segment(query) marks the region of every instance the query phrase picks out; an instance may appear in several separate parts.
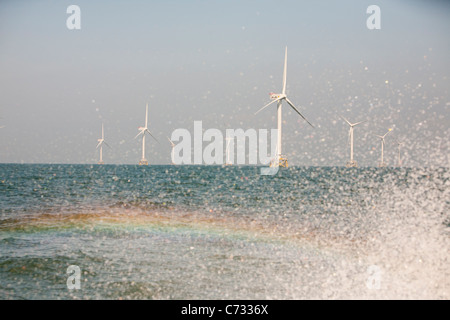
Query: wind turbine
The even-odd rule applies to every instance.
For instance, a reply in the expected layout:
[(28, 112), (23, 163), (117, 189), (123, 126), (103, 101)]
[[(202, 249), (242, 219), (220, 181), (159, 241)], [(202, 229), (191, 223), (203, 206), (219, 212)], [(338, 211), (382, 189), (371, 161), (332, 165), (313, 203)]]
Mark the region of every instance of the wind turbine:
[(176, 164), (174, 162), (174, 149), (175, 145), (172, 140), (168, 137), (167, 138), (169, 141), (171, 145), (172, 150), (171, 151), (171, 163), (172, 165)]
[(98, 139), (98, 144), (96, 148), (96, 149), (100, 148), (100, 158), (98, 162), (99, 166), (100, 165), (104, 164), (102, 156), (102, 150), (103, 144), (107, 145), (110, 149), (111, 148), (106, 142), (104, 138), (104, 127), (102, 122), (102, 138), (100, 139)]
[(357, 160), (356, 162), (353, 157), (354, 151), (353, 153), (354, 148), (353, 147), (354, 137), (353, 133), (354, 131), (354, 127), (367, 121), (363, 121), (352, 124), (345, 118), (341, 116), (341, 117), (350, 127), (349, 131), (350, 149), (350, 161), (345, 165), (348, 167), (357, 167)]
[(148, 129), (148, 102), (146, 105), (145, 127), (138, 127), (139, 132), (140, 131), (135, 137), (135, 140), (138, 136), (142, 135), (142, 158), (139, 163), (139, 165), (148, 165), (148, 162), (145, 157), (145, 134), (147, 133), (149, 134), (158, 142), (157, 140)]
[(379, 167), (386, 167), (386, 163), (384, 163), (384, 149), (385, 139), (386, 135), (390, 133), (392, 130), (393, 129), (389, 129), (383, 136), (376, 135), (377, 137), (381, 139), (381, 160), (379, 164)]
[(395, 139), (396, 142), (398, 146), (398, 166), (401, 167), (402, 167), (401, 155), (400, 151), (401, 147), (404, 143), (405, 142), (399, 142), (399, 141)]
[(283, 77), (283, 82), (282, 93), (278, 94), (270, 93), (270, 97), (273, 101), (267, 104), (255, 113), (255, 115), (273, 103), (277, 102), (277, 121), (278, 137), (277, 146), (278, 152), (277, 156), (279, 164), (279, 166), (285, 167), (289, 166), (286, 158), (282, 156), (281, 139), (282, 115), (282, 102), (285, 101), (291, 106), (293, 110), (299, 114), (311, 127), (314, 127), (300, 112), (288, 98), (286, 94), (286, 84), (287, 62), (287, 46), (285, 52), (285, 59)]

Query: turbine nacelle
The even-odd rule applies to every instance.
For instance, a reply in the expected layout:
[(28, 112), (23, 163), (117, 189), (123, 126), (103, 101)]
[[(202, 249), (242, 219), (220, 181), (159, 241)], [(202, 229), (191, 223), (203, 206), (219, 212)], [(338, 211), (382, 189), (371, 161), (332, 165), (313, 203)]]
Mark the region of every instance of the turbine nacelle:
[(99, 142), (96, 148), (97, 149), (102, 146), (104, 145), (102, 144), (104, 144), (110, 148), (111, 148), (107, 142), (106, 144), (106, 142), (103, 138), (102, 140), (98, 140)]
[(279, 100), (287, 97), (285, 96), (287, 95), (280, 93), (281, 94), (272, 93), (273, 92), (269, 93), (270, 99), (273, 100)]
[(103, 143), (105, 143), (104, 139), (98, 139), (98, 143), (96, 149), (98, 149), (101, 145), (102, 147)]
[(374, 135), (379, 138), (380, 138), (383, 143), (385, 143), (385, 137), (394, 129), (390, 128), (383, 136), (378, 135)]
[(339, 116), (350, 126), (350, 130), (351, 130), (356, 126), (363, 123), (367, 122), (367, 120), (362, 121), (355, 123), (350, 123), (347, 119), (342, 116)]
[(385, 137), (384, 136), (374, 135), (379, 138), (384, 145), (385, 143)]

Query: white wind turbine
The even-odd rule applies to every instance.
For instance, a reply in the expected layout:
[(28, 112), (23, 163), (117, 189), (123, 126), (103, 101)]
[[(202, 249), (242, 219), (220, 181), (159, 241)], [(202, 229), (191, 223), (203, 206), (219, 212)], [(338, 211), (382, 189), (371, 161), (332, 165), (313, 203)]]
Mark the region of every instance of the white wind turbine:
[(354, 146), (353, 148), (354, 142), (354, 137), (353, 133), (354, 131), (354, 127), (367, 121), (361, 121), (353, 124), (351, 123), (345, 118), (341, 116), (341, 117), (350, 127), (349, 131), (350, 149), (350, 161), (345, 165), (348, 167), (357, 167), (357, 161), (355, 161), (353, 157), (354, 153)]
[(386, 167), (386, 163), (384, 163), (384, 150), (385, 138), (392, 130), (393, 129), (389, 129), (383, 136), (376, 135), (377, 137), (381, 139), (381, 160), (379, 164), (379, 167)]
[(145, 157), (145, 134), (147, 133), (149, 134), (158, 142), (157, 140), (148, 129), (148, 102), (146, 105), (145, 127), (138, 127), (139, 132), (140, 131), (135, 137), (135, 140), (138, 136), (142, 135), (142, 158), (139, 163), (139, 165), (148, 165), (148, 162)]
[(287, 62), (287, 46), (285, 52), (285, 59), (283, 77), (283, 82), (282, 93), (278, 94), (270, 93), (270, 97), (273, 101), (269, 103), (256, 112), (255, 115), (273, 103), (277, 102), (277, 123), (278, 135), (277, 148), (278, 152), (277, 156), (279, 165), (283, 167), (288, 167), (287, 159), (282, 156), (281, 139), (282, 115), (282, 103), (284, 99), (292, 108), (296, 112), (312, 127), (314, 127), (300, 112), (288, 98), (286, 94), (286, 84)]
[(398, 146), (398, 166), (401, 167), (402, 167), (401, 154), (400, 150), (402, 145), (404, 144), (404, 142), (400, 142), (397, 140), (395, 140)]
[(172, 165), (176, 164), (174, 162), (174, 149), (175, 145), (172, 140), (168, 137), (167, 138), (171, 145), (172, 150), (171, 151), (171, 163)]
[(110, 149), (111, 148), (106, 142), (104, 138), (104, 127), (102, 122), (102, 138), (100, 139), (98, 139), (98, 144), (96, 148), (96, 149), (100, 148), (100, 156), (98, 164), (104, 164), (102, 154), (103, 154), (102, 152), (103, 144), (107, 145)]

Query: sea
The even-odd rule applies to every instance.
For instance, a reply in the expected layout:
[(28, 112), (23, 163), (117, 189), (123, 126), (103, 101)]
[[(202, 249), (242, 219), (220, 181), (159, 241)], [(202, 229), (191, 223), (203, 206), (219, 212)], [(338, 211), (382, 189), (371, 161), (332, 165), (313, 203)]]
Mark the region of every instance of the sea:
[(129, 165), (0, 164), (0, 299), (158, 299), (163, 300), (246, 299), (294, 300), (303, 299), (450, 299), (450, 168), (397, 168), (293, 167), (283, 168), (274, 176), (260, 175), (261, 168), (252, 166)]

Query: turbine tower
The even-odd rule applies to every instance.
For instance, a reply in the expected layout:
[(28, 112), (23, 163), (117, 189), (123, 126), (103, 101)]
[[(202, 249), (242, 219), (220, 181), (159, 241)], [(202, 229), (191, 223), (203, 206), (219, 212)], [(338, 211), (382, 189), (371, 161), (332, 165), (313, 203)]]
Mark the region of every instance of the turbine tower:
[(100, 156), (98, 163), (100, 165), (104, 164), (103, 160), (102, 151), (103, 144), (104, 144), (111, 148), (106, 142), (104, 138), (104, 127), (102, 122), (102, 138), (100, 139), (98, 139), (98, 144), (96, 148), (96, 149), (100, 148), (100, 152), (99, 156)]
[(145, 157), (145, 134), (147, 133), (149, 134), (158, 142), (157, 140), (148, 129), (148, 102), (146, 105), (145, 125), (144, 127), (138, 127), (139, 132), (140, 131), (135, 137), (135, 140), (138, 136), (142, 135), (142, 157), (139, 163), (139, 165), (148, 165), (148, 162), (146, 158)]
[(402, 167), (401, 154), (400, 150), (402, 145), (404, 144), (404, 142), (400, 142), (397, 140), (395, 140), (398, 146), (398, 166), (401, 167)]
[(282, 114), (282, 102), (285, 101), (290, 105), (292, 109), (296, 112), (312, 127), (314, 127), (300, 112), (288, 98), (286, 94), (286, 84), (287, 62), (287, 46), (285, 52), (285, 59), (283, 77), (283, 82), (282, 93), (278, 94), (270, 93), (270, 97), (273, 101), (267, 104), (255, 113), (255, 115), (273, 103), (277, 102), (277, 126), (278, 134), (277, 149), (278, 151), (277, 158), (278, 165), (282, 167), (287, 167), (288, 163), (287, 158), (282, 155), (282, 149), (281, 145), (282, 139), (281, 140)]
[(347, 119), (341, 116), (341, 117), (350, 127), (349, 131), (350, 149), (350, 161), (347, 162), (346, 167), (357, 167), (357, 162), (358, 161), (354, 160), (353, 154), (354, 156), (354, 149), (353, 145), (354, 141), (354, 137), (353, 133), (354, 131), (354, 127), (367, 121), (363, 121), (352, 124)]
[(176, 164), (174, 162), (174, 149), (175, 145), (172, 140), (168, 137), (167, 138), (171, 145), (172, 150), (171, 151), (171, 163), (172, 165)]
[(377, 137), (381, 139), (381, 160), (378, 166), (379, 167), (386, 167), (386, 163), (384, 161), (384, 149), (385, 139), (386, 135), (390, 133), (392, 130), (393, 129), (389, 129), (383, 136), (376, 135)]

